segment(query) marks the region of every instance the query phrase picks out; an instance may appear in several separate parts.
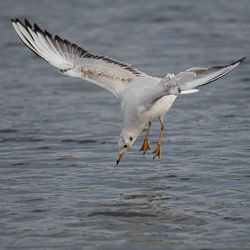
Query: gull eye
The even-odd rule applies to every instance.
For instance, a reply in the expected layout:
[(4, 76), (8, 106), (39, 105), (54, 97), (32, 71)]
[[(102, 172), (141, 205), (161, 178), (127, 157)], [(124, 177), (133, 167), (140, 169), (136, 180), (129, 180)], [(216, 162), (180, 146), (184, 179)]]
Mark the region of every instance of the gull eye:
[(123, 148), (127, 148), (128, 147), (127, 144), (126, 145), (125, 144)]
[(131, 142), (133, 139), (133, 137), (128, 138), (130, 139)]

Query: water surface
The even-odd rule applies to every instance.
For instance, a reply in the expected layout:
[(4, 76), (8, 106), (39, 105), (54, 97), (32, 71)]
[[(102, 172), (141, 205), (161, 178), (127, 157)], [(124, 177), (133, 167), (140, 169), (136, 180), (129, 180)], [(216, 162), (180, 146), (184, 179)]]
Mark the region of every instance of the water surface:
[[(167, 129), (163, 139), (163, 154), (161, 159), (153, 160), (150, 152), (144, 156), (138, 151), (143, 141), (144, 132), (124, 157), (118, 167), (114, 164), (117, 154), (117, 142), (120, 131), (120, 108), (116, 100), (108, 93), (89, 83), (59, 75), (56, 70), (26, 49), (16, 35), (10, 23), (11, 17), (27, 18), (53, 33), (76, 43), (90, 51), (130, 63), (146, 73), (162, 77), (169, 72), (177, 73), (193, 66), (210, 66), (227, 63), (244, 56), (249, 56), (250, 46), (250, 10), (248, 1), (152, 1), (22, 1), (13, 0), (0, 2), (1, 37), (0, 44), (0, 237), (1, 249), (179, 249), (250, 249), (250, 215), (249, 190), (250, 140), (249, 136), (250, 92), (249, 60), (224, 78), (202, 89), (199, 93), (179, 97), (165, 119)], [(155, 121), (150, 136), (151, 145), (155, 148), (161, 125)]]

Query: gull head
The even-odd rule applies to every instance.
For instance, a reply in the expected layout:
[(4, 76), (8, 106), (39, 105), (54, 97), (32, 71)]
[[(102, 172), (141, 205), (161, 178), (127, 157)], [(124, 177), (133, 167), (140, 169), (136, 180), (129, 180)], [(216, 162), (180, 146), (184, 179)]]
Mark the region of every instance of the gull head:
[(122, 157), (125, 153), (132, 145), (136, 139), (138, 135), (136, 136), (135, 136), (130, 133), (126, 133), (122, 132), (119, 139), (118, 146), (119, 154), (117, 160), (117, 165), (118, 165)]

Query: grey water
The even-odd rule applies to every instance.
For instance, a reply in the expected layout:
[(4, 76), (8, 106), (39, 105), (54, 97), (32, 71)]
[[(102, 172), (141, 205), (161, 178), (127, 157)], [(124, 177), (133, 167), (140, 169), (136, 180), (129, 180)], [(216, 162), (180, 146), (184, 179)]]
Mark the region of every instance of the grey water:
[[(152, 160), (152, 151), (142, 155), (139, 150), (145, 135), (145, 130), (130, 150), (125, 154), (119, 166), (115, 164), (121, 119), (119, 104), (109, 93), (87, 82), (62, 76), (52, 67), (28, 50), (21, 42), (10, 23), (11, 18), (26, 18), (52, 33), (73, 42), (94, 53), (107, 56), (130, 63), (135, 67), (148, 74), (162, 77), (169, 72), (177, 73), (193, 66), (207, 67), (226, 64), (244, 56), (250, 57), (250, 7), (248, 0), (170, 1), (115, 0), (97, 1), (66, 0), (62, 1), (1, 0), (0, 5), (0, 217), (0, 249), (250, 249), (250, 88), (249, 59), (225, 77), (201, 89), (199, 93), (179, 97), (165, 118), (166, 130), (163, 138), (161, 159)], [(149, 137), (153, 149), (156, 145), (160, 131), (160, 123), (155, 121)]]

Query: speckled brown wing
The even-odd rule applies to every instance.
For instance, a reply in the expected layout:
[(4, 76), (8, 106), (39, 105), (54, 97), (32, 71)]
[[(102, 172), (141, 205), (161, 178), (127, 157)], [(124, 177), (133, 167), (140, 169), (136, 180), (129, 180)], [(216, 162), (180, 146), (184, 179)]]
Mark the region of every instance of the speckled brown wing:
[(24, 24), (18, 19), (12, 19), (12, 23), (17, 33), (26, 46), (39, 56), (54, 66), (60, 69), (61, 73), (67, 76), (81, 78), (91, 82), (111, 92), (115, 97), (119, 99), (119, 95), (127, 86), (129, 84), (135, 80), (142, 77), (150, 77), (125, 63), (108, 58), (109, 57), (95, 55), (73, 43), (62, 39), (58, 36), (53, 37), (50, 33), (45, 30), (43, 32), (35, 23), (33, 26), (25, 19)]

